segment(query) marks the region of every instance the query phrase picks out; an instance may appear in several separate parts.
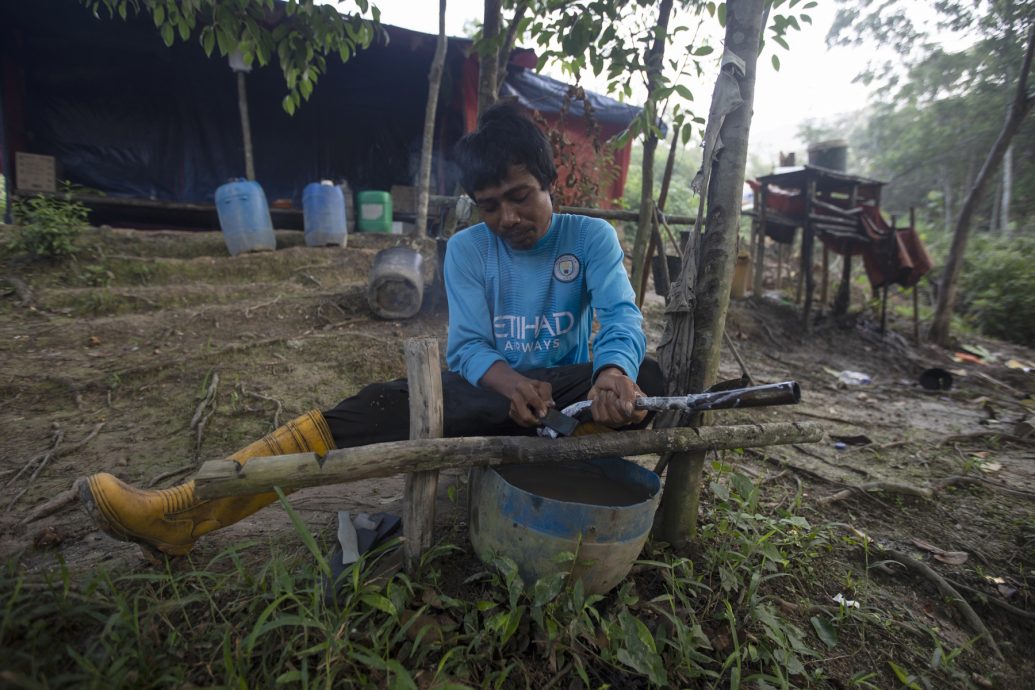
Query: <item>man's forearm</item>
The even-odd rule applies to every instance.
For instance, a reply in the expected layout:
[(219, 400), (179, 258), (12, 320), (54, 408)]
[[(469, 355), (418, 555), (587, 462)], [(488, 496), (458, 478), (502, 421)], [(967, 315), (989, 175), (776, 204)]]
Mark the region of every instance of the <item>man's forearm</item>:
[(510, 399), (514, 391), (520, 383), (529, 379), (516, 371), (504, 361), (497, 361), (490, 367), (478, 382), (480, 387), (494, 391)]

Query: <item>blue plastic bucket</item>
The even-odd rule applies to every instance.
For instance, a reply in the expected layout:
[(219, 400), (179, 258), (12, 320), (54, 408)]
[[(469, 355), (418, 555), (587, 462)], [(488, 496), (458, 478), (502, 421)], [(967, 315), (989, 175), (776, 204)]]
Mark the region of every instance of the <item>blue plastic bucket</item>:
[(217, 212), (224, 239), (229, 252), (233, 256), (246, 252), (271, 251), (276, 248), (276, 241), (266, 197), (258, 182), (245, 180), (233, 180), (217, 188), (215, 195)]
[[(506, 555), (516, 563), (523, 581), (529, 586), (550, 573), (570, 570), (572, 578), (581, 579), (586, 592), (602, 594), (612, 589), (627, 576), (648, 537), (661, 496), (661, 480), (655, 473), (623, 458), (608, 457), (585, 461), (558, 463), (552, 462), (479, 468), (473, 470), (471, 480), (470, 535), (475, 551), (482, 560), (488, 562), (494, 557)], [(561, 553), (575, 553), (575, 563), (557, 561)]]
[(341, 189), (328, 180), (317, 183), (311, 183), (304, 188), (302, 200), (303, 204), (305, 242), (310, 247), (327, 246), (346, 246), (347, 224), (344, 194)]

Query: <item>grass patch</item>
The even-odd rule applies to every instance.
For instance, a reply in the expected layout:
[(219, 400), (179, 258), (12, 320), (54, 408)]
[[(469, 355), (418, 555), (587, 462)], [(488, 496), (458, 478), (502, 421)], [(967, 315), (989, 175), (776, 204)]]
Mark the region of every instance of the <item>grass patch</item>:
[[(415, 576), (399, 573), (380, 581), (374, 574), (386, 551), (376, 551), (343, 574), (336, 600), (324, 600), (328, 549), (295, 518), (304, 548), (276, 549), (256, 560), (262, 546), (240, 544), (202, 563), (189, 558), (168, 562), (164, 569), (76, 576), (64, 565), (32, 583), (13, 560), (0, 573), (0, 643), (7, 650), (3, 682), (10, 687), (178, 687), (187, 684), (228, 687), (492, 688), (603, 687), (821, 687), (836, 676), (844, 687), (947, 687), (961, 677), (953, 664), (961, 649), (947, 650), (933, 632), (884, 662), (865, 655), (866, 635), (888, 635), (893, 621), (875, 609), (831, 602), (822, 585), (826, 581), (850, 600), (867, 587), (844, 567), (830, 568), (832, 552), (847, 545), (831, 527), (812, 525), (798, 513), (798, 496), (785, 509), (763, 510), (758, 487), (742, 475), (722, 471), (711, 487), (715, 502), (703, 517), (699, 556), (694, 560), (651, 548), (629, 578), (607, 597), (588, 596), (561, 571), (527, 587), (509, 560), (483, 566), (458, 546), (441, 545), (429, 552)], [(808, 603), (818, 592), (826, 605)]]

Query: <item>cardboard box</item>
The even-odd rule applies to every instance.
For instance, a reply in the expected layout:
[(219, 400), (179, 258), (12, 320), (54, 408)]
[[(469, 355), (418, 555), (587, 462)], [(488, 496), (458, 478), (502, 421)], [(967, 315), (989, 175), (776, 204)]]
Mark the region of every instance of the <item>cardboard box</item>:
[(22, 152), (15, 152), (16, 167), (15, 174), (15, 189), (19, 191), (33, 191), (56, 192), (56, 165), (54, 156), (39, 155)]
[(417, 191), (416, 187), (411, 186), (393, 185), (390, 191), (392, 199), (393, 208), (393, 212), (407, 214), (415, 214), (417, 205)]

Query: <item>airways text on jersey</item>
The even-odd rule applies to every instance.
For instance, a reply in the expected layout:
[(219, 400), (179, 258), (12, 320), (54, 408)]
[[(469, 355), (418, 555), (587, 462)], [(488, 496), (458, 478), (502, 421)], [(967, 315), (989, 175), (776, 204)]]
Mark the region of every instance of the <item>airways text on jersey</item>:
[(494, 318), (493, 325), (494, 334), (498, 346), (505, 351), (530, 352), (560, 348), (560, 341), (558, 337), (572, 330), (575, 324), (575, 317), (573, 313), (566, 311), (546, 315), (528, 316), (501, 315)]

